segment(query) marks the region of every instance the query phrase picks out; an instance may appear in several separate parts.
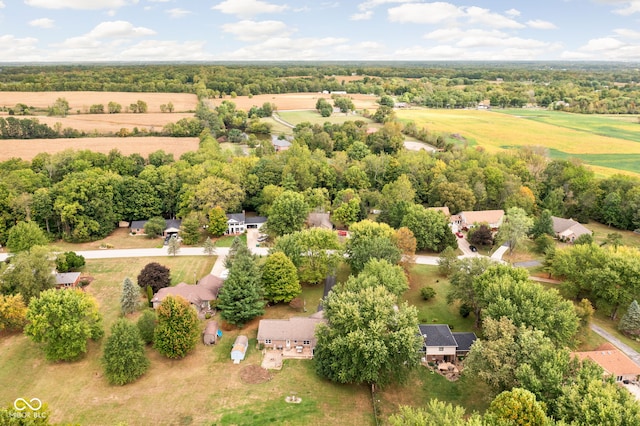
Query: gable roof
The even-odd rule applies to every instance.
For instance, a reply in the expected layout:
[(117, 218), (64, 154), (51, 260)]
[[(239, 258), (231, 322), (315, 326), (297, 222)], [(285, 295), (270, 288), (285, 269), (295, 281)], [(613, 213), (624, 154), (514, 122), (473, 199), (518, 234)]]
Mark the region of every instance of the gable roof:
[(245, 221), (247, 225), (248, 224), (257, 224), (266, 223), (267, 221), (267, 217), (261, 216), (247, 216)]
[(437, 347), (450, 346), (457, 347), (458, 345), (448, 325), (444, 324), (430, 325), (432, 324), (420, 324), (419, 327), (420, 333), (425, 339), (425, 346), (430, 347)]
[(145, 224), (149, 221), (146, 220), (135, 220), (131, 222), (130, 227), (130, 228), (135, 229), (143, 229)]
[(72, 284), (76, 282), (76, 280), (80, 277), (81, 273), (79, 272), (69, 272), (65, 273), (56, 273), (55, 275), (56, 285)]
[(192, 285), (182, 282), (175, 286), (162, 288), (155, 294), (151, 301), (152, 302), (160, 302), (170, 295), (179, 295), (188, 301), (193, 304), (198, 304), (204, 301), (216, 300), (219, 288), (211, 285)]
[(553, 231), (560, 236), (564, 236), (575, 235), (576, 238), (584, 234), (591, 234), (592, 232), (588, 229), (578, 222), (571, 219), (566, 219), (558, 217), (552, 216), (553, 227)]
[(166, 225), (165, 231), (171, 228), (174, 228), (179, 229), (181, 226), (182, 220), (178, 219), (165, 219)]
[(234, 221), (238, 223), (242, 223), (245, 222), (245, 212), (241, 212), (243, 213), (234, 213), (226, 214), (227, 219), (228, 223), (230, 221)]
[(286, 340), (286, 339), (302, 341), (303, 340), (315, 340), (315, 329), (318, 324), (325, 323), (327, 321), (321, 318), (301, 317), (294, 317), (287, 319), (266, 319), (260, 320), (257, 337), (259, 341), (268, 339), (273, 340)]
[(454, 338), (458, 345), (457, 347), (457, 351), (469, 351), (473, 343), (477, 340), (477, 336), (472, 332), (453, 332), (452, 334)]
[(606, 373), (614, 376), (635, 375), (640, 375), (640, 367), (623, 353), (614, 347), (615, 348), (608, 348), (605, 350), (600, 350), (584, 352), (574, 352), (573, 355), (577, 357), (580, 361), (584, 361), (585, 359), (589, 359), (602, 367)]
[(503, 218), (505, 213), (504, 210), (485, 210), (481, 211), (464, 211), (460, 213), (461, 216), (467, 224), (480, 223), (497, 223)]

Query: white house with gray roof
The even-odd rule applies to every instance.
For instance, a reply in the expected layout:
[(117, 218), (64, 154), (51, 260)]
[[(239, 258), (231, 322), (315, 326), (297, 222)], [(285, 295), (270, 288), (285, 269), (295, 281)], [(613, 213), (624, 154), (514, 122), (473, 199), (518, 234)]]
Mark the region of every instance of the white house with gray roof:
[(453, 333), (448, 325), (444, 324), (419, 324), (419, 331), (424, 341), (423, 351), (427, 361), (434, 361), (455, 362), (459, 357), (467, 355), (473, 343), (477, 338), (475, 334), (471, 332), (459, 332)]

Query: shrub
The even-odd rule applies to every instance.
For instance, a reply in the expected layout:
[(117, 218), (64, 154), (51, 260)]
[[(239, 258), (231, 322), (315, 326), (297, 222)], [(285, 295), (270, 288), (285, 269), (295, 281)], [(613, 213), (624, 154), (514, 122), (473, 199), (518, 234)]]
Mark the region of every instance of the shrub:
[(157, 317), (155, 311), (147, 309), (143, 313), (141, 317), (137, 320), (137, 326), (140, 332), (140, 335), (145, 344), (149, 344), (153, 342), (154, 334), (157, 322)]
[(420, 293), (423, 300), (427, 301), (435, 297), (436, 293), (435, 289), (429, 286), (424, 286), (426, 287), (421, 288)]
[(472, 311), (472, 307), (469, 305), (465, 303), (464, 303), (460, 305), (459, 310), (460, 315), (464, 318), (467, 318)]

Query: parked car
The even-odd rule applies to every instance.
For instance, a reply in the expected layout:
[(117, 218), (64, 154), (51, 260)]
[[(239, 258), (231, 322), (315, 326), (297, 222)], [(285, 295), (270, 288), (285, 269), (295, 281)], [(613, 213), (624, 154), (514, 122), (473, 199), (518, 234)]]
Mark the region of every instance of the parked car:
[(345, 230), (338, 230), (337, 232), (339, 237), (340, 236), (346, 237), (348, 234), (349, 233)]
[(259, 235), (257, 239), (258, 242), (263, 242), (267, 240), (268, 239), (268, 235), (261, 234), (263, 235)]
[(456, 232), (455, 234), (458, 238), (462, 238), (464, 237), (462, 233), (460, 232)]
[(473, 245), (470, 245), (469, 248), (472, 252), (477, 252), (477, 248)]

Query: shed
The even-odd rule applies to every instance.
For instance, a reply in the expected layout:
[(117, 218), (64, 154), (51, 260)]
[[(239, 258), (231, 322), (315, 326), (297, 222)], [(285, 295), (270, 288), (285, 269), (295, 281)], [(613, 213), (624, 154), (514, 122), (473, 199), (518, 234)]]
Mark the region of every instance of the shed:
[(217, 344), (218, 332), (218, 325), (216, 321), (209, 321), (206, 326), (203, 332), (203, 343), (207, 345)]
[(239, 335), (235, 340), (232, 349), (231, 354), (231, 358), (235, 364), (239, 364), (245, 357), (248, 346), (248, 337), (244, 335)]

